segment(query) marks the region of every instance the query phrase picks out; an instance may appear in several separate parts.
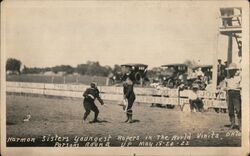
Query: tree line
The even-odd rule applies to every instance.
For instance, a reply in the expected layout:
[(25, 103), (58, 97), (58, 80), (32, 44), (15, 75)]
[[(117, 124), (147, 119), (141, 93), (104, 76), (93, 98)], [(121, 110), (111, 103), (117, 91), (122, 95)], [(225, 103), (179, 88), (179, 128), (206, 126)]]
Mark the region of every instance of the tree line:
[(99, 76), (108, 76), (110, 73), (115, 72), (116, 72), (121, 69), (119, 65), (115, 65), (112, 69), (110, 66), (103, 66), (97, 61), (88, 61), (84, 64), (79, 64), (75, 67), (73, 67), (69, 65), (59, 65), (51, 67), (42, 67), (44, 68), (38, 67), (27, 67), (25, 64), (21, 70), (22, 63), (20, 60), (13, 58), (8, 58), (6, 64), (6, 71), (8, 71), (12, 73), (25, 74), (39, 74), (48, 72), (52, 72), (56, 74), (60, 72), (62, 72), (66, 74), (70, 74), (77, 73), (82, 75)]
[[(116, 73), (121, 72), (121, 68), (120, 66), (116, 64), (112, 67), (108, 66), (104, 66), (100, 65), (98, 61), (88, 61), (84, 64), (79, 64), (75, 67), (73, 67), (69, 65), (59, 65), (52, 67), (45, 67), (41, 68), (37, 67), (28, 67), (24, 65), (22, 70), (21, 67), (22, 63), (20, 60), (13, 58), (9, 58), (6, 63), (6, 71), (9, 71), (13, 73), (24, 74), (39, 74), (48, 72), (52, 72), (56, 74), (60, 72), (64, 72), (66, 74), (70, 74), (77, 73), (82, 75), (99, 76), (109, 76), (110, 73)], [(161, 69), (160, 67), (155, 67), (150, 70), (148, 70), (148, 75), (149, 77), (153, 77), (157, 75)], [(195, 61), (186, 60), (184, 63), (185, 64), (190, 68), (193, 68), (198, 65)]]

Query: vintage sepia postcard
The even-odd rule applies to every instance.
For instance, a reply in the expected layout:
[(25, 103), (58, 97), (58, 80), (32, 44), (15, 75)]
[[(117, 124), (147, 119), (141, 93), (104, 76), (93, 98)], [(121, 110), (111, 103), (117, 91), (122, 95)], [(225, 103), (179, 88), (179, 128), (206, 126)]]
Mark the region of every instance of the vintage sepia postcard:
[(2, 156), (29, 155), (76, 155), (127, 156), (200, 155), (218, 155), (247, 156), (249, 152), (249, 35), (249, 3), (245, 1), (147, 1), (109, 1), (90, 0), (85, 1), (47, 0), (6, 0), (1, 2), (1, 152)]

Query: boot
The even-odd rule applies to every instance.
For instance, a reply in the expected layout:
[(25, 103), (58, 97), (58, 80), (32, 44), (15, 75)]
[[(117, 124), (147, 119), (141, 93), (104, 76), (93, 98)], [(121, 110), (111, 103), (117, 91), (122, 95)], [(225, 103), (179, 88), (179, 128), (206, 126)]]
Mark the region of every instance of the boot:
[(98, 119), (99, 111), (95, 111), (94, 120), (93, 119), (92, 123), (100, 122)]
[(133, 122), (132, 118), (132, 114), (129, 114), (129, 118), (128, 123), (132, 123)]
[(233, 129), (235, 128), (235, 117), (230, 117), (230, 120), (231, 124), (230, 128)]
[(100, 119), (99, 121), (97, 117), (96, 117), (89, 123), (96, 123), (101, 122)]
[(240, 132), (241, 130), (241, 119), (238, 118), (238, 128)]
[(127, 119), (124, 121), (125, 123), (129, 121), (129, 115), (130, 114), (126, 113)]

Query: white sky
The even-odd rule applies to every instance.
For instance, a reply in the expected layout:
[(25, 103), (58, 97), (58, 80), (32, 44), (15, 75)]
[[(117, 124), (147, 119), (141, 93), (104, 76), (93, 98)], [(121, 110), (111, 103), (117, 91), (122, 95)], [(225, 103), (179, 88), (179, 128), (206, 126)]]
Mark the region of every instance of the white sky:
[(13, 57), (21, 60), (27, 66), (34, 66), (41, 67), (68, 64), (74, 66), (89, 61), (98, 61), (103, 65), (110, 65), (128, 63), (143, 63), (147, 64), (151, 67), (169, 63), (182, 63), (185, 59), (194, 60), (200, 60), (201, 64), (213, 64), (213, 54), (215, 50), (215, 44), (218, 44), (218, 57), (224, 59), (227, 51), (227, 38), (221, 35), (218, 40), (215, 37), (218, 30), (218, 24), (219, 5), (213, 2), (192, 3), (154, 2), (134, 2), (124, 1), (119, 3), (110, 1), (106, 2), (96, 1), (94, 2), (77, 2), (70, 5), (54, 5), (50, 2), (51, 6), (39, 3), (25, 3), (25, 5), (7, 5), (6, 12), (5, 38), (6, 58)]

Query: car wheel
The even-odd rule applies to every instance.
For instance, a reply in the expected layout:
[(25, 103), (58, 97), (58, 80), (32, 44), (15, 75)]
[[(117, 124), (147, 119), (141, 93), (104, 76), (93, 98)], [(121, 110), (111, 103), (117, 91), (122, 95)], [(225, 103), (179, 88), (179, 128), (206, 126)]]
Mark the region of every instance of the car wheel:
[(135, 79), (136, 83), (140, 83), (142, 78), (141, 74), (138, 72), (136, 73), (135, 74)]
[(167, 85), (169, 88), (173, 88), (174, 86), (174, 81), (171, 79), (170, 78), (167, 82)]

